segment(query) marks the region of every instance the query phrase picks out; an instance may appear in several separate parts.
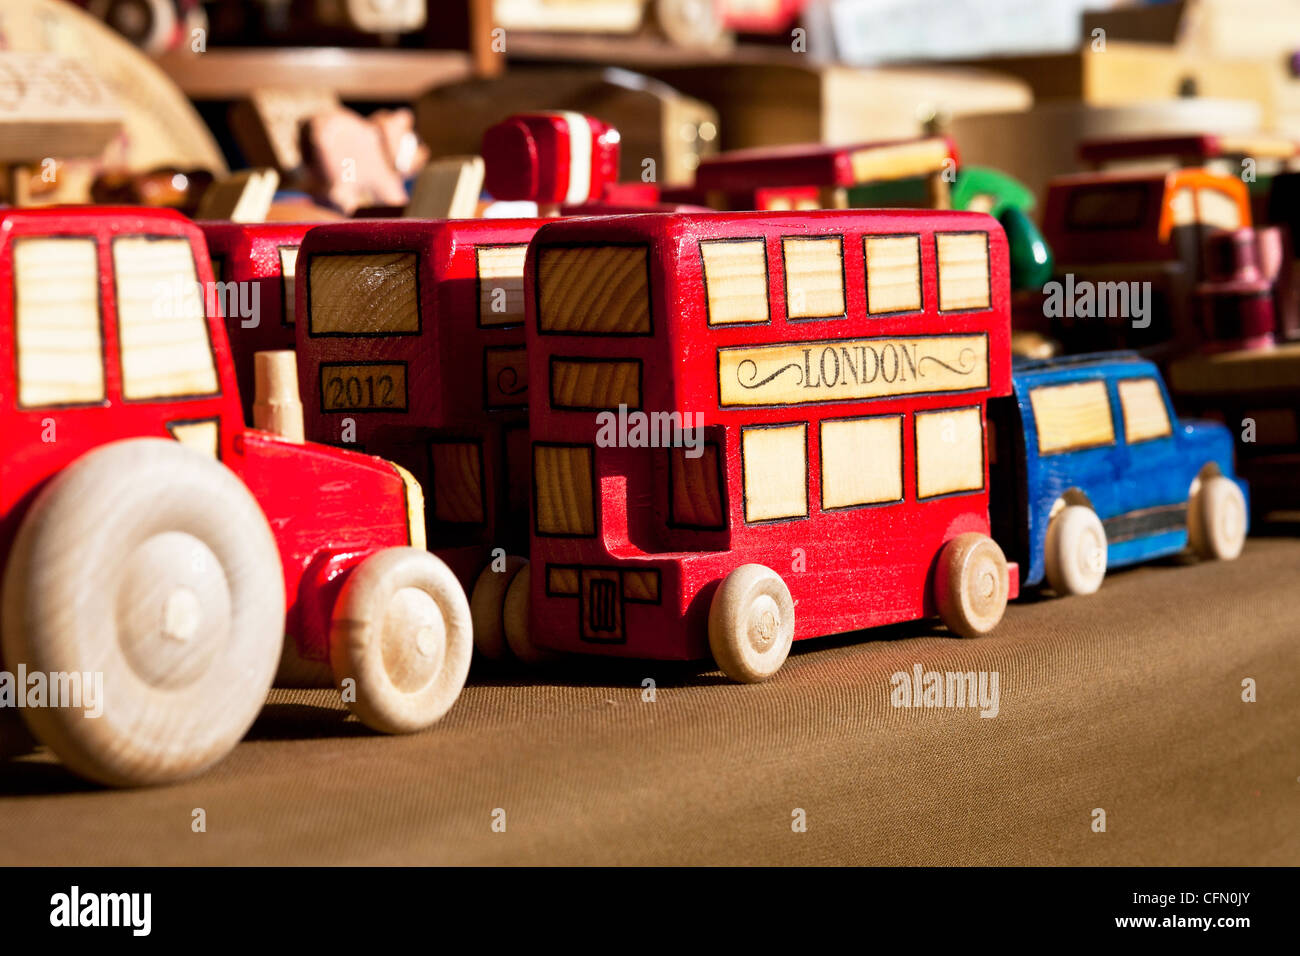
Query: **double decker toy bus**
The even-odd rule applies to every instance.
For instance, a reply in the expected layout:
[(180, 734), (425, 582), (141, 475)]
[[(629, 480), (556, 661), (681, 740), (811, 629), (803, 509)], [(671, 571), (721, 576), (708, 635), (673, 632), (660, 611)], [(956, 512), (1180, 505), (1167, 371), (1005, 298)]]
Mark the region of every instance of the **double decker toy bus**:
[(529, 642), (546, 649), (656, 659), (714, 659), (728, 676), (741, 681), (765, 680), (781, 666), (793, 640), (939, 615), (956, 634), (974, 636), (991, 631), (1018, 590), (1018, 570), (990, 537), (985, 411), (987, 399), (1011, 393), (1008, 257), (1004, 232), (986, 213), (873, 210), (640, 215), (554, 222), (541, 228), (530, 245), (525, 276), (532, 454), (531, 566), (511, 584), (503, 617), (512, 646)]
[(524, 354), (522, 273), (527, 244), (544, 219), (355, 221), (317, 226), (307, 233), (299, 253), (296, 286), (298, 372), (307, 438), (384, 456), (408, 469), (425, 489), (427, 546), (450, 566), (472, 596), (476, 647), (489, 658), (507, 656), (500, 617), (505, 590), (524, 562), (528, 510), (527, 365)]
[(314, 224), (273, 222), (249, 223), (207, 220), (198, 222), (207, 243), (216, 287), (213, 298), (224, 316), (238, 383), (243, 398), (245, 419), (251, 422), (254, 393), (254, 356), (258, 351), (292, 349), (295, 343), (293, 298), (296, 257), (304, 236)]

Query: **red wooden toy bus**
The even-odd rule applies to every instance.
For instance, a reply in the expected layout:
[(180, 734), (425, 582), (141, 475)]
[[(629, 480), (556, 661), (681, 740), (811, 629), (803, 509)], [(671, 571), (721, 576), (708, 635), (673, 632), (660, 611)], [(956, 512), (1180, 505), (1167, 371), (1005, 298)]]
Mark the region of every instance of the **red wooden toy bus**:
[(524, 351), (522, 270), (527, 244), (543, 220), (486, 220), (363, 221), (316, 226), (303, 242), (297, 279), (299, 373), (307, 437), (379, 454), (408, 468), (426, 489), (427, 543), (471, 589), (477, 647), (489, 658), (506, 654), (500, 617), (504, 592), (520, 565), (527, 545), (528, 473), (527, 410), (529, 377)]
[(294, 273), (297, 253), (305, 234), (314, 223), (238, 223), (226, 221), (199, 221), (208, 247), (216, 287), (213, 298), (224, 316), (240, 392), (243, 397), (246, 420), (251, 421), (251, 406), (254, 394), (254, 354), (259, 351), (294, 348)]
[(713, 658), (735, 680), (762, 680), (778, 670), (793, 640), (938, 615), (959, 635), (990, 631), (1018, 589), (1018, 571), (989, 536), (985, 401), (1010, 394), (1008, 257), (1004, 234), (993, 218), (976, 212), (878, 211), (645, 215), (554, 222), (541, 228), (529, 248), (525, 279), (533, 477), (531, 567), (514, 581), (506, 597), (505, 622), (511, 645), (530, 643), (547, 649), (654, 659)]
[(264, 702), (271, 679), (337, 684), (364, 722), (385, 731), (409, 731), (432, 723), (454, 702), (465, 679), (471, 650), (467, 600), (448, 568), (423, 549), (424, 525), (419, 485), (388, 461), (246, 428), (222, 319), (202, 306), (213, 276), (201, 231), (174, 211), (92, 207), (0, 211), (0, 429), (0, 560), (4, 565), (3, 626), (0, 630), (4, 666), (34, 672), (103, 674), (104, 713), (97, 719), (72, 706), (24, 710), (31, 730), (76, 771), (110, 784), (160, 783), (194, 774), (221, 758), (245, 732)]

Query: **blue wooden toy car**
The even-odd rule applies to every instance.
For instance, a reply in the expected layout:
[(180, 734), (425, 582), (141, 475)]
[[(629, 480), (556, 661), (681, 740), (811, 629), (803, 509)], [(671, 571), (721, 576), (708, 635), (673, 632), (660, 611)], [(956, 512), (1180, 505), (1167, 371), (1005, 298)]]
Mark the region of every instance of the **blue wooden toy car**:
[(1013, 395), (989, 403), (993, 533), (1010, 559), (1019, 561), (1024, 585), (1046, 581), (1058, 595), (1091, 593), (1099, 587), (1108, 569), (1175, 553), (1189, 546), (1202, 558), (1233, 559), (1240, 553), (1248, 527), (1247, 490), (1233, 470), (1233, 437), (1222, 424), (1178, 421), (1157, 367), (1133, 353), (1115, 352), (1037, 360), (1017, 360), (1013, 368)]

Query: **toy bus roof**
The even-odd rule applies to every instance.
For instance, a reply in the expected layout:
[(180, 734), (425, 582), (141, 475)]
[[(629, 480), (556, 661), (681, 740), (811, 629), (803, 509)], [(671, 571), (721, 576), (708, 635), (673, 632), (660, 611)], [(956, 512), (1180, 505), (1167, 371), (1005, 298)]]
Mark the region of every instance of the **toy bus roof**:
[(950, 162), (958, 162), (955, 144), (944, 136), (839, 146), (799, 145), (733, 151), (702, 159), (695, 173), (695, 185), (698, 190), (728, 193), (745, 193), (758, 188), (790, 186), (821, 186), (844, 187), (871, 182), (892, 180), (940, 172)]
[(748, 224), (762, 228), (794, 227), (790, 234), (816, 235), (817, 231), (840, 224), (841, 228), (907, 230), (911, 232), (962, 229), (1001, 233), (1001, 227), (994, 218), (982, 212), (951, 210), (903, 209), (820, 209), (816, 210), (679, 213), (637, 213), (601, 217), (547, 220), (538, 232), (536, 244), (570, 243), (576, 240), (595, 242), (619, 241), (616, 237), (635, 236), (647, 239), (676, 236), (684, 232), (697, 239), (733, 237)]
[(1041, 358), (1027, 358), (1013, 355), (1012, 371), (1015, 376), (1043, 374), (1069, 369), (1085, 367), (1105, 368), (1103, 367), (1137, 364), (1152, 364), (1137, 352), (1129, 350), (1117, 350)]
[(1282, 137), (1263, 135), (1225, 135), (1201, 133), (1165, 136), (1102, 138), (1085, 140), (1080, 143), (1078, 153), (1082, 160), (1096, 163), (1170, 156), (1194, 157), (1205, 159), (1228, 156), (1247, 156), (1266, 159), (1288, 159), (1300, 155), (1300, 142)]
[(10, 223), (30, 221), (82, 219), (89, 220), (126, 220), (166, 222), (182, 225), (189, 225), (191, 221), (176, 210), (162, 207), (95, 205), (58, 205), (39, 207), (0, 207), (0, 231), (7, 229)]
[(318, 239), (327, 237), (374, 234), (379, 235), (409, 237), (409, 241), (418, 241), (423, 238), (431, 240), (435, 237), (447, 234), (455, 235), (486, 233), (524, 228), (534, 228), (555, 220), (546, 218), (494, 218), (448, 219), (389, 218), (385, 219), (361, 219), (320, 223), (313, 226), (312, 231)]

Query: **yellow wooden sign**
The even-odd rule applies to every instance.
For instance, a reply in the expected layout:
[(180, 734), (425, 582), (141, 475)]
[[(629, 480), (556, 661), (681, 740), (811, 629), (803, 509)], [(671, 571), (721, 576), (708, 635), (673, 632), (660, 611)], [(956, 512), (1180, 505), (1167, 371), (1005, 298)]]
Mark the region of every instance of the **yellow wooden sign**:
[(879, 398), (903, 395), (974, 390), (989, 386), (988, 341), (986, 334), (971, 334), (788, 343), (754, 347), (734, 347), (718, 349), (719, 397), (721, 406), (777, 406)]

